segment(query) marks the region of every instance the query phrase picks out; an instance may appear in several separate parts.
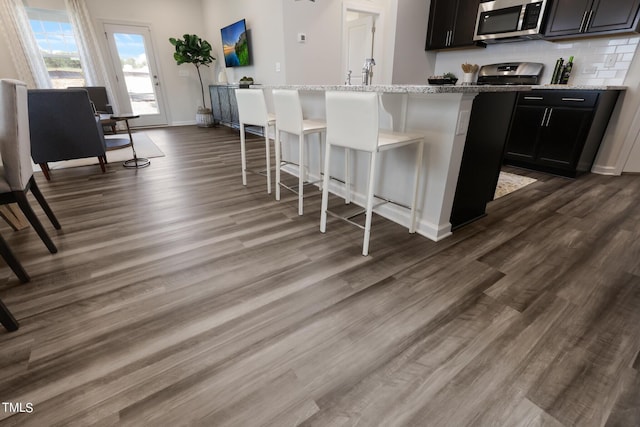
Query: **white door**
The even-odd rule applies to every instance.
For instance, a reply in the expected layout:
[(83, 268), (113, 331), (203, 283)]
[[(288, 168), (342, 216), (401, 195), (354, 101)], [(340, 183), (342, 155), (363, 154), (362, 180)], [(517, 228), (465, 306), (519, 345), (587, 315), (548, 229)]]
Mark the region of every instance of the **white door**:
[(164, 102), (164, 96), (150, 36), (150, 28), (142, 25), (122, 25), (105, 23), (104, 26), (111, 60), (117, 83), (113, 91), (117, 98), (120, 111), (114, 112), (118, 114), (131, 113), (141, 116), (133, 122), (134, 126), (154, 126), (167, 124), (167, 117)]
[(351, 20), (346, 23), (347, 27), (346, 32), (346, 41), (345, 45), (346, 51), (345, 56), (346, 62), (344, 70), (345, 78), (349, 70), (351, 71), (351, 84), (358, 85), (362, 83), (362, 69), (366, 58), (372, 58), (372, 53), (375, 27), (374, 26), (374, 18), (371, 14), (357, 19)]

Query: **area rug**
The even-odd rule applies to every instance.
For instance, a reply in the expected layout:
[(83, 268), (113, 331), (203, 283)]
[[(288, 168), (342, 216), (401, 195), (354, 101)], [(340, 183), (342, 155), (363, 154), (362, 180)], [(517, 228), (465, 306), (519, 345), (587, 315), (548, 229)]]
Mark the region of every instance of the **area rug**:
[[(135, 148), (138, 157), (152, 158), (157, 157), (164, 157), (164, 154), (145, 132), (133, 132), (132, 135)], [(83, 166), (96, 165), (99, 163), (97, 157), (77, 159), (49, 163), (49, 168), (53, 170)], [(133, 158), (133, 154), (132, 147), (126, 147), (108, 151), (106, 153), (108, 163), (118, 164)], [(120, 138), (128, 137), (127, 133), (118, 133), (120, 134), (104, 136), (106, 140), (113, 137)], [(39, 166), (37, 169), (34, 165), (34, 169), (39, 170)]]
[(498, 198), (502, 197), (512, 192), (522, 188), (536, 181), (536, 179), (532, 178), (501, 171), (500, 174), (494, 197), (494, 200)]

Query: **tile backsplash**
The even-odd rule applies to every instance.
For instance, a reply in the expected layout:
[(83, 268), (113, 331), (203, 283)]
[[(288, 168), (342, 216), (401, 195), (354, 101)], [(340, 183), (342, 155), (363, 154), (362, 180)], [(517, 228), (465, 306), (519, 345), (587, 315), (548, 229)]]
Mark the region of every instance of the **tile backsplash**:
[(452, 72), (462, 78), (461, 64), (466, 62), (481, 65), (503, 62), (539, 62), (545, 64), (541, 84), (546, 84), (550, 83), (556, 60), (562, 56), (566, 62), (570, 56), (574, 56), (574, 65), (569, 84), (580, 85), (623, 85), (640, 40), (640, 34), (616, 38), (597, 38), (557, 42), (552, 42), (540, 40), (511, 42), (494, 44), (489, 45), (485, 48), (473, 48), (461, 50), (438, 52), (436, 59), (435, 74), (442, 74), (446, 72)]

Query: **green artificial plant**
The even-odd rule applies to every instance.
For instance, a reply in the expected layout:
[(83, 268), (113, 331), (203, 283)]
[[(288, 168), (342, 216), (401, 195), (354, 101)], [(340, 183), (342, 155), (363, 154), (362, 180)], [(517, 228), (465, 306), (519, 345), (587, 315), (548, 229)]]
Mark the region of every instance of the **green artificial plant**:
[(211, 47), (210, 43), (194, 34), (184, 34), (183, 39), (169, 38), (169, 42), (175, 47), (174, 58), (179, 66), (184, 63), (191, 63), (196, 67), (201, 87), (201, 91), (203, 104), (202, 109), (206, 109), (204, 87), (199, 67), (203, 65), (208, 67), (215, 59), (211, 54)]

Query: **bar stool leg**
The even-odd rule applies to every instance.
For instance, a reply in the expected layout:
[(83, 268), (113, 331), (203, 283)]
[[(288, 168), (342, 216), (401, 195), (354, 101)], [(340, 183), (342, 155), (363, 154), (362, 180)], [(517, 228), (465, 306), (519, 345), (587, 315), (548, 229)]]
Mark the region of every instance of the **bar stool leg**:
[(271, 194), (271, 182), (270, 159), (270, 145), (268, 132), (269, 130), (269, 126), (267, 123), (264, 127), (265, 131), (265, 139), (266, 161), (266, 166), (267, 186), (267, 190), (268, 194)]
[(303, 215), (303, 191), (305, 178), (304, 163), (304, 133), (301, 132), (298, 136), (299, 136), (299, 156), (298, 163), (299, 161), (298, 180), (298, 213), (300, 216)]
[(411, 207), (409, 230), (410, 233), (416, 233), (416, 223), (417, 203), (419, 186), (421, 169), (422, 169), (423, 160), (424, 142), (418, 142), (417, 145), (416, 161), (414, 175), (414, 189)]
[(324, 172), (322, 193), (321, 212), (320, 231), (325, 234), (326, 228), (327, 217), (328, 199), (329, 178), (330, 160), (330, 156), (331, 146), (327, 141), (325, 149), (325, 155)]
[(345, 155), (344, 153), (345, 159), (345, 204), (351, 204), (351, 191), (350, 168), (350, 154), (351, 150), (349, 148), (345, 148)]
[(373, 151), (375, 152), (371, 152), (369, 176), (367, 194), (366, 214), (364, 236), (362, 255), (367, 257), (368, 253), (369, 246), (371, 227), (372, 217), (373, 199), (374, 189), (376, 170), (376, 164), (377, 152)]
[(245, 131), (245, 127), (243, 123), (241, 123), (240, 126), (241, 153), (242, 180), (243, 186), (247, 186), (246, 165), (246, 150)]
[(280, 130), (276, 129), (275, 140), (274, 142), (275, 146), (275, 163), (276, 161), (275, 170), (275, 198), (278, 202), (281, 197), (280, 191), (281, 173), (281, 139)]

